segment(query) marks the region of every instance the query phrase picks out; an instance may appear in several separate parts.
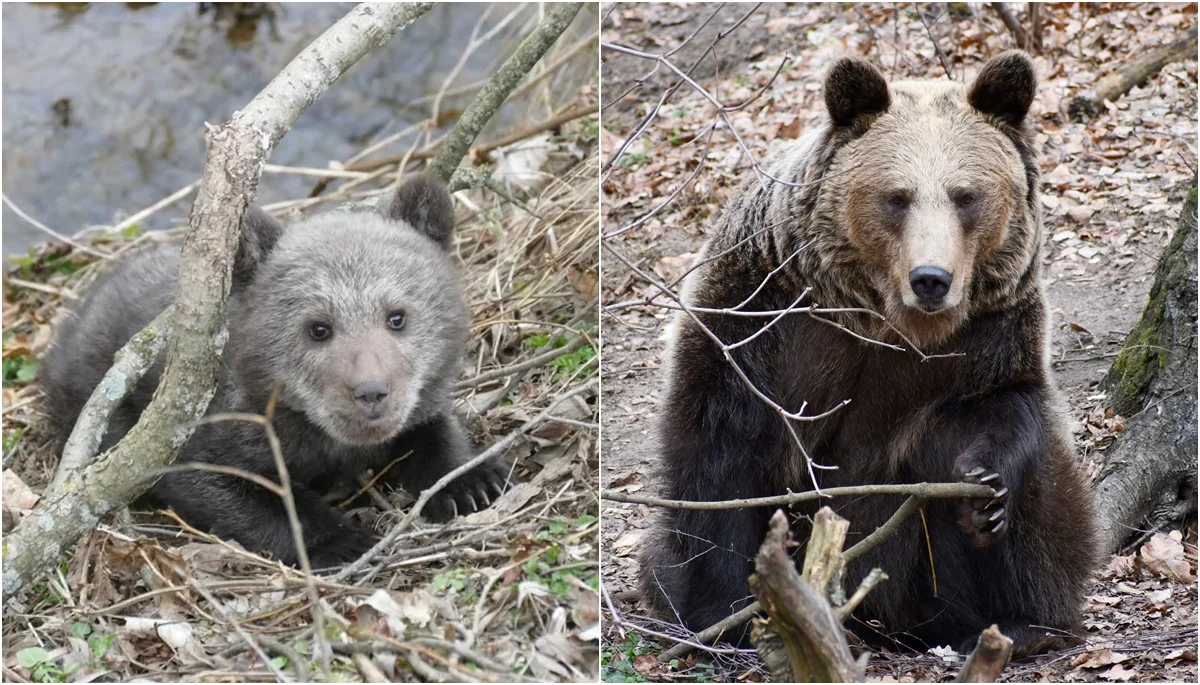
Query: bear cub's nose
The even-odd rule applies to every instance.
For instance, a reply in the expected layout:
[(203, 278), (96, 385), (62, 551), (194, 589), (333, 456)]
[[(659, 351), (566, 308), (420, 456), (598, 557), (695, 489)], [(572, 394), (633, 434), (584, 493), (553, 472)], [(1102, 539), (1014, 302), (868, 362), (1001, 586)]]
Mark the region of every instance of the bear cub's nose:
[(944, 269), (934, 266), (918, 266), (910, 272), (910, 284), (914, 293), (921, 301), (923, 305), (938, 305), (948, 292), (952, 281), (952, 275)]
[(355, 399), (361, 403), (371, 406), (374, 406), (387, 397), (389, 393), (387, 385), (380, 381), (371, 380), (359, 383), (353, 387), (352, 392)]

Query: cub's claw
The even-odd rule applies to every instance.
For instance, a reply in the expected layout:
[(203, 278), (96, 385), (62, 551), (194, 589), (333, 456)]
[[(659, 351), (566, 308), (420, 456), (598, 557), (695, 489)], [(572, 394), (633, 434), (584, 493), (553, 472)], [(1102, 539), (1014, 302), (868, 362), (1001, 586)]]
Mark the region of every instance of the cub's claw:
[(427, 519), (436, 522), (443, 522), (462, 514), (470, 514), (487, 508), (503, 491), (509, 469), (498, 463), (489, 460), (452, 482), (430, 501), (423, 512)]

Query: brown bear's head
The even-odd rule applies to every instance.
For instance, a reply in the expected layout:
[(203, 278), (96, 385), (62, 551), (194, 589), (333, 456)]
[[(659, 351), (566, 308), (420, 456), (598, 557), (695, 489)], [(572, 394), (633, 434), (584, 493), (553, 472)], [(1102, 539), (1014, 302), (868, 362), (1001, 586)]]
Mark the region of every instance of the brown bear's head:
[(947, 81), (902, 81), (889, 84), (877, 69), (860, 58), (843, 59), (833, 66), (825, 80), (825, 98), (834, 137), (847, 142), (837, 153), (838, 183), (843, 184), (842, 225), (880, 297), (889, 321), (919, 345), (934, 345), (950, 336), (974, 309), (1008, 295), (1034, 265), (1039, 233), (1032, 137), (1024, 122), (1035, 93), (1036, 79), (1032, 63), (1024, 53), (1011, 50), (990, 60), (970, 86)]

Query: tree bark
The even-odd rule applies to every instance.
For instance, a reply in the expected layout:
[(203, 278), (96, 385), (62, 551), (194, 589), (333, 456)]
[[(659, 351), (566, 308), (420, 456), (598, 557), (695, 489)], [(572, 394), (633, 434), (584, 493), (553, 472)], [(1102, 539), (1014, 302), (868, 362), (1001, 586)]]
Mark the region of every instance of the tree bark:
[(150, 485), (143, 476), (172, 462), (191, 435), (193, 423), (204, 415), (215, 391), (218, 370), (227, 335), (225, 309), (241, 218), (255, 193), (264, 161), (294, 122), (350, 66), (429, 10), (431, 3), (392, 4), (361, 3), (306, 48), (246, 106), (221, 127), (209, 127), (206, 136), (207, 160), (185, 238), (169, 339), (169, 352), (162, 379), (149, 407), (125, 438), (88, 468), (66, 476), (58, 488), (43, 498), (33, 512), (3, 541), (3, 593), (10, 594), (23, 589), (37, 573), (56, 566), (61, 553), (95, 525), (102, 516), (131, 502)]
[(1161, 519), (1176, 518), (1196, 509), (1197, 401), (1197, 195), (1194, 180), (1175, 234), (1161, 258), (1149, 298), (1141, 317), (1124, 344), (1109, 373), (1107, 382), (1115, 413), (1128, 417), (1124, 431), (1105, 456), (1105, 466), (1094, 487), (1102, 542), (1107, 551), (1116, 551), (1149, 514)]
[(1138, 58), (1125, 63), (1098, 81), (1093, 87), (1074, 97), (1069, 104), (1068, 113), (1073, 121), (1086, 122), (1103, 111), (1105, 101), (1115, 101), (1134, 87), (1162, 69), (1168, 63), (1195, 57), (1197, 52), (1197, 28), (1193, 27), (1181, 37), (1172, 43), (1152, 50)]

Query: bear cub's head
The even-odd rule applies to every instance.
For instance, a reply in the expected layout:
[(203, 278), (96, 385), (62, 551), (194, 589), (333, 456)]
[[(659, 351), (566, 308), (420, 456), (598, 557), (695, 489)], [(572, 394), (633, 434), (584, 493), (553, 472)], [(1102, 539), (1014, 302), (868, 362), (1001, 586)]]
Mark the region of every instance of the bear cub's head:
[(825, 80), (825, 99), (834, 138), (846, 143), (836, 154), (835, 172), (844, 191), (841, 223), (884, 305), (888, 319), (919, 344), (938, 343), (953, 333), (974, 308), (999, 295), (989, 289), (1012, 287), (1034, 265), (1040, 229), (1035, 196), (1029, 187), (1036, 178), (1032, 136), (1024, 122), (1035, 95), (1036, 81), (1033, 64), (1023, 52), (1009, 51), (989, 60), (969, 86), (948, 81), (900, 81), (889, 84), (875, 67), (858, 57), (840, 60), (831, 69)]
[(457, 271), (450, 254), (454, 217), (452, 199), (443, 184), (424, 174), (410, 179), (381, 203), (379, 211), (336, 211), (305, 218), (286, 227), (253, 207), (244, 218), (241, 243), (235, 263), (227, 357), (238, 394), (251, 401), (264, 402), (277, 382), (282, 382), (281, 405), (304, 415), (340, 445), (365, 446), (387, 441), (405, 429), (443, 411), (463, 353), (469, 318)]

